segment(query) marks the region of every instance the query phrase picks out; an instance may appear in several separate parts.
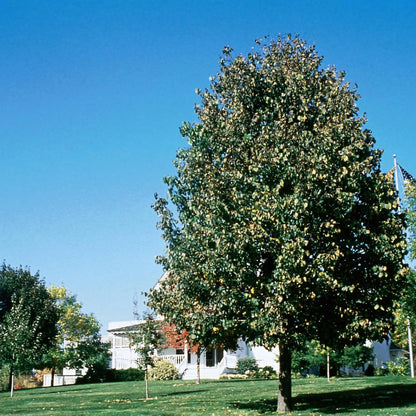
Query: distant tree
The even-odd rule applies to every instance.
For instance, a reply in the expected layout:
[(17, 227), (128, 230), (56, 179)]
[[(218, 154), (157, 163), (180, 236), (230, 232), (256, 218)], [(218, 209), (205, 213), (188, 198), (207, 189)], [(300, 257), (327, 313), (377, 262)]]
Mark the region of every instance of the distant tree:
[(374, 358), (373, 348), (365, 345), (359, 344), (360, 345), (352, 346), (348, 347), (343, 350), (340, 356), (340, 364), (353, 369), (357, 369), (361, 368), (364, 372), (365, 366), (368, 362), (373, 360)]
[(338, 375), (341, 367), (348, 367), (352, 369), (364, 368), (365, 364), (373, 359), (373, 348), (360, 344), (353, 346), (346, 347), (340, 351), (336, 351), (329, 349), (321, 344), (317, 341), (305, 342), (303, 347), (296, 350), (293, 355), (293, 362), (292, 369), (296, 372), (307, 374), (311, 371), (318, 370), (318, 374), (323, 375), (329, 372), (327, 366), (329, 361), (331, 375)]
[(39, 368), (41, 358), (43, 354), (53, 343), (57, 330), (56, 325), (58, 317), (55, 305), (38, 273), (32, 275), (29, 269), (16, 268), (3, 264), (0, 271), (0, 297), (1, 301), (0, 316), (0, 365), (10, 367), (10, 389), (13, 396), (13, 377), (15, 372)]
[(69, 356), (68, 366), (74, 368), (86, 368), (87, 372), (85, 379), (91, 382), (96, 382), (105, 378), (105, 374), (109, 366), (110, 356), (110, 343), (103, 342), (99, 333), (98, 332), (82, 338), (79, 342), (70, 344), (67, 348)]
[(199, 120), (196, 124), (184, 123), (180, 132), (188, 141), (187, 147), (178, 151), (175, 163), (177, 174), (165, 179), (173, 210), (166, 199), (158, 198), (154, 204), (168, 252), (160, 260), (170, 277), (150, 294), (152, 307), (180, 330), (185, 329), (203, 346), (210, 342), (228, 345), (239, 336), (269, 348), (279, 345), (280, 362), (278, 410), (285, 413), (291, 409), (291, 351), (307, 339), (316, 339), (329, 348), (337, 349), (344, 345), (386, 336), (393, 321), (393, 310), (404, 284), (405, 274), (402, 261), (406, 250), (402, 217), (399, 212), (391, 176), (382, 174), (380, 168), (381, 152), (374, 148), (374, 139), (357, 107), (358, 94), (333, 67), (322, 69), (322, 58), (299, 37), (264, 41), (246, 56), (234, 56), (231, 48), (225, 47), (220, 63), (220, 72), (213, 78), (209, 89), (198, 91), (202, 103), (195, 108)]
[(320, 344), (319, 342), (315, 341), (308, 341), (303, 344), (302, 347), (297, 348), (293, 353), (292, 360), (292, 370), (296, 373), (309, 374), (309, 372), (314, 370), (319, 369), (319, 372), (323, 374), (322, 372), (326, 364), (327, 349)]
[(51, 369), (52, 385), (56, 371), (68, 367), (80, 368), (84, 367), (88, 369), (90, 378), (94, 377), (94, 372), (102, 372), (104, 368), (108, 368), (109, 356), (109, 345), (101, 342), (99, 321), (91, 314), (86, 314), (82, 312), (82, 304), (78, 302), (76, 296), (71, 293), (64, 287), (50, 286), (49, 291), (51, 296), (55, 301), (59, 316), (58, 325), (58, 330), (54, 344), (43, 357), (44, 366)]

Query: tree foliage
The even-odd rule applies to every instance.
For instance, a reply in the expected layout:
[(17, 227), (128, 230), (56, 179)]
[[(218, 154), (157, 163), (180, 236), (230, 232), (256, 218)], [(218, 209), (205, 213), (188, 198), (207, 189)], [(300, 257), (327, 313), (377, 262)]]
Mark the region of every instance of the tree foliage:
[(16, 268), (3, 264), (0, 270), (0, 366), (7, 366), (10, 370), (11, 381), (14, 372), (26, 370), (39, 367), (42, 355), (52, 344), (57, 332), (56, 324), (58, 318), (55, 305), (38, 273), (32, 275), (29, 269)]
[(78, 301), (76, 296), (70, 292), (64, 287), (51, 286), (49, 289), (50, 294), (55, 301), (59, 312), (58, 330), (58, 342), (62, 343), (65, 341), (78, 341), (86, 337), (92, 336), (100, 331), (100, 325), (96, 318), (91, 314), (82, 313), (82, 304)]
[(0, 314), (0, 335), (1, 339), (0, 346), (0, 359), (2, 363), (9, 363), (15, 365), (16, 369), (22, 369), (36, 366), (44, 350), (51, 345), (56, 334), (57, 312), (54, 303), (38, 273), (32, 275), (29, 269), (16, 268), (3, 264), (0, 271), (0, 297), (1, 301)]
[(339, 375), (341, 367), (347, 367), (351, 369), (360, 369), (365, 370), (364, 366), (374, 358), (373, 348), (360, 344), (353, 346), (346, 347), (340, 351), (336, 351), (329, 349), (321, 344), (317, 341), (308, 341), (300, 348), (294, 352), (292, 369), (295, 373), (308, 374), (312, 371), (321, 375), (325, 375), (327, 371), (327, 355), (330, 354), (330, 359), (331, 375)]
[(176, 175), (165, 179), (172, 208), (166, 199), (157, 197), (154, 207), (160, 217), (159, 225), (167, 247), (166, 255), (159, 259), (170, 275), (150, 295), (150, 305), (181, 329), (185, 329), (204, 346), (210, 343), (230, 346), (241, 333), (249, 340), (269, 348), (279, 344), (283, 399), (280, 411), (290, 408), (290, 351), (308, 339), (316, 339), (326, 346), (337, 347), (367, 338), (378, 339), (387, 334), (393, 320), (393, 306), (403, 285), (404, 275), (402, 262), (405, 251), (402, 218), (399, 214), (391, 177), (380, 172), (380, 152), (374, 148), (374, 139), (370, 131), (364, 128), (365, 118), (359, 115), (357, 92), (334, 67), (322, 68), (322, 58), (300, 38), (285, 38), (263, 42), (246, 56), (234, 56), (230, 47), (224, 49), (219, 72), (212, 80), (209, 88), (198, 92), (201, 103), (195, 107), (199, 122), (182, 124), (181, 133), (189, 145), (179, 150), (175, 161)]
[(150, 313), (144, 313), (144, 319), (137, 326), (134, 332), (130, 335), (132, 338), (132, 345), (134, 345), (138, 356), (138, 367), (145, 371), (145, 396), (147, 400), (149, 397), (148, 381), (149, 379), (149, 371), (155, 364), (155, 353), (162, 348), (163, 345), (166, 345), (166, 338), (161, 328), (161, 322)]
[[(93, 315), (82, 312), (82, 305), (77, 299), (75, 295), (71, 293), (64, 287), (51, 286), (48, 291), (55, 302), (59, 317), (58, 324), (58, 331), (54, 340), (54, 344), (43, 357), (44, 365), (52, 370), (52, 379), (55, 372), (66, 367), (80, 368), (85, 367), (91, 373), (98, 372), (108, 367), (109, 357), (109, 345), (101, 342), (100, 329), (99, 323)], [(93, 374), (89, 374), (91, 379)]]

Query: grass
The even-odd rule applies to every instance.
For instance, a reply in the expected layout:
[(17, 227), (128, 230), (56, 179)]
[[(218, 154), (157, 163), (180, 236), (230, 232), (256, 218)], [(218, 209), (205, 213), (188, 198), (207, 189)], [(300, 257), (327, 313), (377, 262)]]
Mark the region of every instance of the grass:
[[(277, 380), (238, 380), (204, 381), (199, 386), (193, 382), (177, 380), (178, 381), (158, 381), (150, 382), (151, 399), (144, 401), (144, 382), (128, 382), (81, 385), (16, 391), (14, 397), (10, 398), (7, 392), (0, 393), (0, 415), (44, 416), (48, 415), (71, 416), (113, 415), (160, 416), (179, 416), (268, 415), (275, 415)], [(370, 378), (347, 378), (333, 379), (329, 384), (325, 378), (293, 379), (294, 410), (292, 416), (346, 415), (365, 416), (393, 416), (416, 415), (416, 381), (407, 377), (374, 377)]]

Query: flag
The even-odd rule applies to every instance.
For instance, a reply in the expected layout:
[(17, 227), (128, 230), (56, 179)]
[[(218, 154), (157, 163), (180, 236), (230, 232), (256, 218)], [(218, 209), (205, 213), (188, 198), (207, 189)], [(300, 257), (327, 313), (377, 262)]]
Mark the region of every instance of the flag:
[(399, 165), (398, 166), (403, 177), (404, 181), (408, 181), (414, 186), (416, 186), (416, 179), (409, 173)]

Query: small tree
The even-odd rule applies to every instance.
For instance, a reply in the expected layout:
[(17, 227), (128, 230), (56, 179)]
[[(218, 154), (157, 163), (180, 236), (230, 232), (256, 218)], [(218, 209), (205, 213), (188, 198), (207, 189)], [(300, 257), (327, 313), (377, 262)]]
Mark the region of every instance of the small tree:
[(25, 307), (21, 298), (17, 303), (16, 296), (13, 296), (12, 301), (13, 306), (0, 325), (0, 338), (2, 358), (3, 362), (8, 364), (10, 368), (10, 378), (9, 378), (11, 397), (13, 397), (14, 383), (15, 370), (28, 370), (37, 359), (40, 347), (40, 337), (38, 331), (39, 319), (32, 320), (29, 312)]
[(145, 371), (145, 396), (147, 400), (149, 397), (149, 389), (148, 385), (149, 375), (149, 369), (154, 366), (155, 353), (158, 351), (165, 342), (165, 338), (161, 328), (161, 322), (155, 318), (151, 313), (146, 313), (142, 322), (137, 327), (132, 338), (132, 345), (134, 345), (139, 358), (138, 359), (138, 367)]
[(15, 269), (3, 263), (0, 273), (0, 298), (2, 302), (0, 310), (0, 365), (10, 367), (10, 390), (13, 397), (13, 380), (15, 372), (35, 368), (39, 368), (41, 357), (52, 344), (56, 334), (57, 312), (53, 300), (50, 296), (43, 282), (39, 278), (38, 274), (32, 275), (28, 269), (19, 268)]

